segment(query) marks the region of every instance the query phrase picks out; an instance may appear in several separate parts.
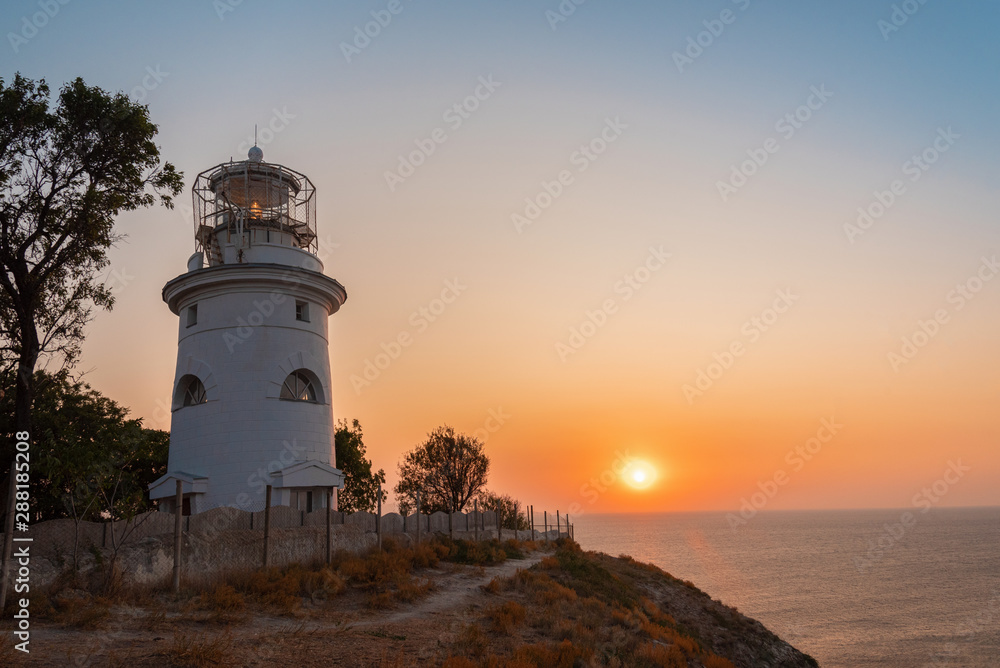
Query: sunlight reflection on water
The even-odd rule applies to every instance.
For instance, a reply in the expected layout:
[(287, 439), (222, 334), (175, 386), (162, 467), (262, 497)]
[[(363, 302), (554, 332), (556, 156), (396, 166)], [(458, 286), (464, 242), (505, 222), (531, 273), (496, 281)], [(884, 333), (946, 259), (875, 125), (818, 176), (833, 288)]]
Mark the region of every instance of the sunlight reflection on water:
[(1000, 508), (935, 509), (926, 514), (916, 513), (917, 522), (895, 538), (884, 528), (899, 522), (902, 510), (762, 512), (734, 531), (723, 513), (675, 513), (620, 515), (582, 515), (574, 518), (576, 538), (584, 548), (655, 563), (679, 579), (690, 580), (712, 596), (754, 618), (828, 668), (880, 666), (897, 668), (931, 665), (959, 668), (1000, 667)]

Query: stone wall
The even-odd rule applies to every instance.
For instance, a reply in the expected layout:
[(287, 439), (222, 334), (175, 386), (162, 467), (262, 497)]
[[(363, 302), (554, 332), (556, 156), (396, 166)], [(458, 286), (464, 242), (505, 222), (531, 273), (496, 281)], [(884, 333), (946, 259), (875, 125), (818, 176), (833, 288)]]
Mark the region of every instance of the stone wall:
[[(74, 566), (82, 573), (89, 572), (116, 557), (127, 577), (138, 583), (155, 583), (169, 580), (173, 569), (174, 515), (152, 511), (125, 523), (74, 522), (68, 518), (43, 522), (30, 526), (33, 586), (43, 586)], [(251, 512), (229, 507), (219, 507), (200, 514), (182, 518), (182, 578), (204, 577), (230, 570), (260, 567), (263, 563), (265, 512)], [(361, 552), (377, 543), (376, 522), (380, 522), (382, 534), (410, 541), (415, 540), (418, 523), (421, 534), (453, 534), (456, 539), (492, 539), (497, 537), (496, 516), (494, 512), (442, 513), (402, 516), (397, 513), (387, 513), (378, 518), (373, 513), (359, 512), (354, 513), (330, 512), (331, 549)], [(326, 557), (327, 511), (322, 509), (307, 513), (284, 506), (273, 506), (270, 513), (268, 563), (275, 566), (323, 561)], [(503, 539), (556, 539), (557, 531), (514, 531), (504, 529)]]

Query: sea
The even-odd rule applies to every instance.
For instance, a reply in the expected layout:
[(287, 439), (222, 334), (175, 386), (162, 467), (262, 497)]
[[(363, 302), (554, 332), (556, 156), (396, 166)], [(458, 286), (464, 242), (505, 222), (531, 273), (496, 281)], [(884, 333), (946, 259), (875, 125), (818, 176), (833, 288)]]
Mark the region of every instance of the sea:
[(1000, 668), (1000, 508), (937, 508), (764, 512), (745, 519), (734, 513), (585, 514), (572, 518), (576, 540), (584, 548), (654, 563), (678, 579), (689, 580), (706, 593), (758, 621), (827, 668), (881, 667), (886, 668)]

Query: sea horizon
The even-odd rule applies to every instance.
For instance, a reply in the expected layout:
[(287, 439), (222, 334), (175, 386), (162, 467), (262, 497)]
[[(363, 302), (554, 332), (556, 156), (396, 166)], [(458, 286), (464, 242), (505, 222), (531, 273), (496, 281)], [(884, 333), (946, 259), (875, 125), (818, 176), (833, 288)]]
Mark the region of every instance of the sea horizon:
[(753, 618), (827, 667), (875, 666), (946, 666), (977, 668), (991, 666), (1000, 653), (1000, 533), (1000, 506), (970, 507), (938, 507), (926, 513), (914, 512), (915, 522), (897, 527), (895, 520), (913, 508), (762, 511), (743, 526), (731, 528), (725, 520), (726, 512), (592, 513), (572, 520), (576, 539), (584, 549), (622, 555), (653, 564)]

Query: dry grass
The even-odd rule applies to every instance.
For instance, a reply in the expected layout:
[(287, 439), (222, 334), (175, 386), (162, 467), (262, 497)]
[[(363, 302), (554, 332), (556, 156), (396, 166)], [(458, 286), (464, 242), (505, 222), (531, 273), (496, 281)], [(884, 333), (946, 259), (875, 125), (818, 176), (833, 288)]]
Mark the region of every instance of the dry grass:
[(501, 579), (497, 577), (493, 577), (486, 585), (481, 586), (482, 591), (489, 594), (496, 594), (500, 593), (501, 589)]
[(606, 563), (581, 552), (574, 542), (562, 541), (555, 555), (543, 558), (533, 569), (521, 570), (508, 578), (495, 578), (481, 589), (505, 600), (485, 609), (479, 621), (467, 626), (449, 649), (445, 665), (508, 668), (541, 668), (599, 664), (626, 667), (659, 666), (733, 668), (731, 663), (705, 649), (698, 640), (679, 629), (673, 618), (642, 593), (628, 574), (634, 562), (626, 561)]
[(0, 666), (8, 666), (12, 667), (26, 665), (29, 655), (16, 649), (15, 646), (16, 641), (10, 632), (0, 634)]
[(87, 598), (74, 596), (72, 597), (58, 597), (49, 601), (49, 609), (43, 614), (54, 622), (63, 626), (92, 630), (106, 627), (111, 618), (111, 601), (102, 597)]
[(509, 636), (513, 635), (515, 629), (523, 623), (526, 616), (526, 611), (524, 607), (515, 601), (507, 601), (501, 605), (490, 608), (487, 612), (487, 616), (490, 620), (493, 631)]
[(408, 576), (406, 578), (396, 583), (395, 597), (398, 601), (408, 603), (418, 600), (426, 596), (435, 589), (435, 583), (429, 578), (422, 580)]
[(180, 633), (175, 635), (166, 655), (174, 666), (181, 668), (202, 668), (234, 665), (231, 658), (234, 641), (231, 633), (225, 633), (213, 635), (200, 635), (194, 636)]
[(170, 592), (166, 582), (153, 586), (127, 585), (114, 569), (83, 575), (64, 574), (44, 592), (46, 602), (38, 616), (65, 626), (92, 630), (107, 625), (113, 606), (141, 607), (149, 611), (139, 624), (147, 630), (163, 629), (166, 612), (180, 612), (186, 619), (225, 624), (242, 623), (256, 612), (281, 615), (300, 616), (313, 609), (334, 609), (337, 597), (349, 591), (358, 591), (371, 609), (382, 609), (417, 601), (431, 593), (435, 586), (430, 578), (413, 577), (422, 570), (439, 567), (445, 562), (452, 570), (465, 563), (480, 567), (501, 562), (509, 558), (522, 558), (525, 551), (538, 547), (534, 543), (513, 541), (454, 541), (447, 538), (436, 538), (412, 545), (389, 538), (383, 541), (382, 549), (373, 548), (360, 554), (337, 552), (329, 565), (306, 566), (298, 564), (278, 568), (237, 570), (184, 579), (185, 588), (178, 596)]

